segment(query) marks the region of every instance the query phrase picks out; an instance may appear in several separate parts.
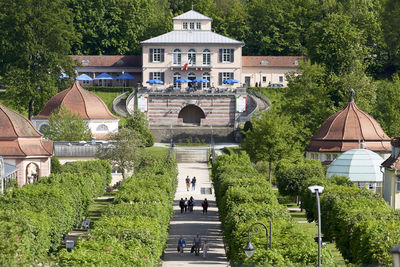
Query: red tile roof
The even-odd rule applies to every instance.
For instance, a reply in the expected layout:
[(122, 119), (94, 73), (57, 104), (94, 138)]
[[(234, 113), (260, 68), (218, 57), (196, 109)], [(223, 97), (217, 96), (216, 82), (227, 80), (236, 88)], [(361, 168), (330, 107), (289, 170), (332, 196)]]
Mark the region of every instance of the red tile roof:
[(135, 67), (142, 68), (142, 56), (126, 55), (71, 55), (72, 58), (79, 62), (83, 67), (87, 66), (96, 67)]
[(51, 156), (53, 151), (52, 141), (44, 141), (40, 132), (36, 130), (32, 123), (21, 115), (11, 110), (0, 104), (0, 155), (9, 157), (12, 156)]
[(302, 56), (242, 56), (242, 66), (245, 67), (261, 67), (259, 66), (268, 67), (296, 67), (298, 66), (298, 62), (306, 59), (306, 57)]
[(84, 89), (80, 86), (79, 82), (75, 82), (71, 87), (57, 94), (50, 99), (46, 104), (41, 112), (36, 116), (32, 118), (37, 119), (47, 119), (51, 117), (51, 113), (62, 106), (66, 107), (69, 110), (79, 115), (84, 119), (88, 120), (88, 119), (117, 120), (115, 119), (119, 119), (111, 113), (108, 108), (102, 100), (97, 96)]
[(305, 151), (324, 152), (344, 152), (351, 149), (359, 148), (359, 141), (364, 140), (367, 149), (377, 152), (388, 152), (391, 150), (390, 143), (390, 138), (386, 135), (377, 121), (372, 117), (358, 108), (354, 102), (349, 102), (345, 108), (329, 117), (322, 125), (317, 133), (312, 137), (310, 142)]

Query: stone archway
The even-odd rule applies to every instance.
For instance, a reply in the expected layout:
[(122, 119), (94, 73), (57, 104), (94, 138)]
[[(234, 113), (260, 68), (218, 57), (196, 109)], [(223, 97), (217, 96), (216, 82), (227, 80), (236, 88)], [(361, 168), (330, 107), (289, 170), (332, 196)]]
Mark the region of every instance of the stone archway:
[(201, 119), (201, 118), (205, 118), (205, 115), (202, 109), (196, 105), (190, 104), (181, 109), (181, 110), (178, 115), (178, 118), (182, 118), (183, 119), (183, 123), (197, 124), (200, 125)]

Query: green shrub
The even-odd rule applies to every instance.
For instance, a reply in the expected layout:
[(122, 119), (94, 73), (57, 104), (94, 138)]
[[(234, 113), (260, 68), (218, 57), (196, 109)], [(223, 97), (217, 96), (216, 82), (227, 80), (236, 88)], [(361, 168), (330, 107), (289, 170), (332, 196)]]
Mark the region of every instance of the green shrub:
[[(302, 231), (300, 227), (293, 222), (285, 206), (281, 206), (278, 202), (275, 195), (266, 179), (252, 166), (247, 154), (242, 152), (219, 156), (212, 169), (212, 178), (215, 189), (223, 232), (227, 247), (227, 254), (232, 265), (255, 265), (259, 266), (278, 265), (311, 265), (317, 262), (318, 248), (317, 244), (309, 234)], [(248, 238), (248, 230), (252, 223), (261, 222), (268, 226), (270, 221), (272, 222), (272, 249), (266, 249), (267, 239), (264, 231), (261, 227), (261, 234), (253, 234), (252, 242), (257, 248), (253, 257), (247, 258), (242, 249)], [(329, 250), (324, 249), (323, 254), (324, 264), (332, 264), (332, 257)]]
[(308, 190), (306, 186), (317, 183), (325, 187), (324, 191), (320, 198), (321, 205), (322, 229), (325, 238), (335, 241), (337, 247), (340, 251), (345, 259), (354, 264), (362, 264), (375, 265), (379, 264), (390, 265), (392, 261), (390, 248), (400, 243), (400, 230), (398, 226), (400, 223), (400, 218), (399, 213), (395, 211), (384, 201), (380, 195), (376, 194), (369, 190), (357, 188), (342, 177), (334, 177), (333, 179), (329, 178), (321, 179), (317, 181), (312, 179), (307, 182), (302, 190), (302, 207), (306, 209), (307, 216), (309, 220), (315, 220), (316, 216), (316, 205), (315, 197)]
[(136, 174), (122, 183), (112, 205), (108, 206), (103, 215), (95, 224), (88, 239), (81, 240), (71, 253), (63, 249), (59, 254), (59, 262), (63, 264), (72, 265), (82, 264), (107, 265), (151, 266), (157, 266), (166, 243), (168, 236), (168, 226), (173, 214), (173, 200), (177, 183), (177, 170), (175, 161), (164, 154), (156, 155), (148, 151), (143, 153)]
[(91, 199), (101, 193), (104, 188), (105, 181), (108, 180), (107, 172), (112, 170), (106, 162), (91, 161), (87, 162), (72, 163), (62, 168), (62, 173), (52, 175), (48, 177), (41, 177), (37, 183), (24, 186), (13, 190), (0, 197), (0, 224), (2, 228), (0, 242), (0, 265), (21, 265), (46, 262), (49, 254), (58, 250), (63, 235), (71, 231), (87, 212)]

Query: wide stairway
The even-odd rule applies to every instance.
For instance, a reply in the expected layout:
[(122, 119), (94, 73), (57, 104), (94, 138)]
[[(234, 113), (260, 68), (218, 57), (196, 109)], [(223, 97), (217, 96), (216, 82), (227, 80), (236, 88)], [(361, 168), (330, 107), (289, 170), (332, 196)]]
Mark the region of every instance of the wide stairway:
[[(174, 201), (174, 216), (170, 223), (169, 236), (163, 258), (163, 267), (189, 266), (229, 266), (229, 262), (226, 258), (218, 210), (215, 200), (214, 191), (209, 176), (209, 168), (206, 163), (208, 156), (208, 150), (205, 148), (200, 149), (188, 148), (176, 148), (176, 157), (178, 161), (178, 185)], [(204, 243), (205, 239), (209, 244), (209, 250), (206, 258), (202, 258), (202, 253), (196, 257), (194, 253), (190, 253), (190, 249), (193, 244), (193, 238), (198, 233)], [(181, 198), (190, 198), (192, 195), (195, 201), (193, 212), (180, 213), (179, 202)], [(197, 181), (195, 191), (190, 187), (188, 192), (186, 186), (185, 179), (188, 174), (191, 179), (194, 175)], [(177, 253), (177, 247), (178, 239), (182, 236), (186, 241), (186, 247), (183, 254)], [(201, 204), (206, 197), (209, 203), (208, 213), (203, 215)]]

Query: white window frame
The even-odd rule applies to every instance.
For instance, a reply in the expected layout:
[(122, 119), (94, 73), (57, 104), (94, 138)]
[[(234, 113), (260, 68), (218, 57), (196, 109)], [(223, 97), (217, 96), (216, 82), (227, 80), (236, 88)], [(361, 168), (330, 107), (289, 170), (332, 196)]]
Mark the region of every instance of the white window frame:
[(209, 72), (205, 72), (202, 74), (202, 78), (205, 79), (206, 79), (210, 82), (204, 82), (202, 85), (203, 89), (205, 89), (210, 88), (211, 76)]
[(283, 76), (279, 76), (279, 82), (282, 83), (284, 82), (284, 77)]
[(400, 175), (396, 175), (396, 193), (400, 192)]
[(189, 29), (188, 28), (188, 23), (187, 22), (183, 22), (182, 24), (182, 28), (185, 30)]
[(230, 63), (232, 62), (232, 58), (231, 49), (229, 48), (223, 48), (222, 51), (222, 63)]
[(174, 89), (180, 89), (181, 87), (181, 83), (177, 83), (175, 82), (176, 80), (181, 78), (182, 77), (180, 73), (179, 72), (175, 72), (173, 75), (173, 85)]
[(201, 22), (196, 22), (196, 28), (197, 30), (201, 30)]
[(161, 48), (154, 48), (153, 51), (153, 62), (161, 62)]
[(196, 66), (196, 50), (192, 48), (188, 50), (188, 61), (190, 57), (191, 59), (192, 57), (192, 60), (190, 64), (188, 65), (191, 66)]
[(173, 52), (173, 65), (180, 66), (182, 63), (182, 59), (181, 61), (182, 57), (181, 50), (179, 49), (175, 49)]
[(153, 79), (157, 79), (162, 81), (162, 77), (161, 73), (163, 72), (153, 72)]
[(211, 53), (209, 49), (204, 49), (203, 52), (203, 65), (206, 66), (210, 66), (211, 64)]
[(222, 72), (222, 82), (228, 79), (231, 79), (231, 72)]
[(194, 30), (195, 28), (195, 23), (193, 22), (189, 22), (189, 26), (190, 30)]

